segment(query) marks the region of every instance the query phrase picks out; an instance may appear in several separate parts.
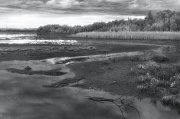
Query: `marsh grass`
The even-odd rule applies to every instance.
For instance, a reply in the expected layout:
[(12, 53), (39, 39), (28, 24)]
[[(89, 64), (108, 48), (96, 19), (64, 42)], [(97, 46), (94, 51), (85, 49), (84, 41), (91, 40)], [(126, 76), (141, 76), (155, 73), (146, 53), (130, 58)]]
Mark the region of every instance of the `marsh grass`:
[(84, 32), (71, 35), (70, 37), (87, 38), (95, 38), (99, 39), (97, 38), (104, 39), (113, 39), (128, 40), (132, 39), (137, 40), (151, 40), (155, 39), (156, 41), (156, 39), (163, 40), (179, 40), (180, 38), (180, 33), (178, 32), (139, 32), (141, 31), (133, 32), (113, 32), (107, 31), (109, 32)]
[(138, 81), (136, 82), (143, 83), (152, 83), (150, 84), (145, 84), (151, 86), (164, 87), (162, 86), (167, 87), (174, 87), (175, 85), (175, 84), (179, 83), (180, 79), (180, 65), (172, 65), (174, 66), (162, 65), (158, 64), (155, 62), (151, 61), (143, 65), (141, 64), (137, 66), (137, 69), (135, 69), (138, 74), (140, 74), (140, 77)]
[(180, 64), (169, 65), (165, 64), (159, 64), (153, 61), (149, 61), (144, 64), (139, 64), (135, 70), (139, 76), (138, 80), (136, 81), (138, 85), (137, 88), (139, 90), (145, 92), (156, 94), (162, 98), (162, 102), (169, 105), (175, 105), (175, 104), (180, 106), (180, 90), (179, 92), (180, 84)]

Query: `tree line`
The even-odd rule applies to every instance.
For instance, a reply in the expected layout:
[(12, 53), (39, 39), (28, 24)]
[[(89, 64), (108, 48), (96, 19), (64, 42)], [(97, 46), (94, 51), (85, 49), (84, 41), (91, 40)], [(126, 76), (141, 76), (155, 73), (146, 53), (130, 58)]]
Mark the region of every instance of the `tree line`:
[(13, 28), (0, 28), (0, 32), (34, 32), (34, 34), (37, 30), (38, 29), (32, 28), (23, 29)]
[(37, 34), (41, 35), (53, 33), (62, 34), (66, 35), (67, 34), (73, 34), (81, 32), (86, 32), (99, 31), (103, 32), (104, 31), (113, 31), (117, 32), (122, 31), (180, 31), (180, 12), (177, 12), (169, 10), (163, 10), (165, 11), (160, 11), (155, 13), (150, 11), (148, 12), (147, 16), (143, 19), (139, 19), (117, 20), (106, 23), (104, 22), (96, 22), (90, 25), (80, 26), (76, 26), (58, 25), (48, 25), (42, 26), (37, 29)]

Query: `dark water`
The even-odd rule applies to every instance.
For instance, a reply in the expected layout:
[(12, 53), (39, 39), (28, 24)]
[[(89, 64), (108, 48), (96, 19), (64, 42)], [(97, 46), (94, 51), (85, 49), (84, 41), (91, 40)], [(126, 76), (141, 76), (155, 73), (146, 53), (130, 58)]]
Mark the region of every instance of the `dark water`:
[[(128, 119), (179, 119), (180, 115), (175, 111), (168, 107), (162, 105), (161, 102), (155, 102), (149, 99), (145, 99), (141, 100), (137, 99), (133, 99), (133, 105), (139, 112), (132, 108), (127, 108), (127, 112), (123, 110), (123, 116), (122, 113), (116, 105), (110, 102), (106, 102), (102, 103), (95, 102), (88, 99), (89, 96), (94, 97), (100, 97), (110, 99), (117, 99), (122, 96), (116, 95), (112, 95), (106, 92), (97, 90), (91, 90), (76, 88), (69, 87), (61, 88), (45, 88), (41, 85), (47, 85), (52, 83), (58, 81), (62, 80), (66, 78), (71, 78), (75, 76), (73, 72), (68, 68), (60, 64), (53, 64), (48, 62), (42, 61), (8, 61), (6, 62), (1, 62), (0, 65), (0, 119), (124, 119), (124, 117)], [(33, 75), (26, 75), (11, 73), (4, 70), (8, 68), (13, 68), (22, 69), (28, 65), (34, 70), (49, 70), (59, 68), (68, 74), (61, 76), (57, 76)], [(141, 114), (139, 118), (138, 112)]]

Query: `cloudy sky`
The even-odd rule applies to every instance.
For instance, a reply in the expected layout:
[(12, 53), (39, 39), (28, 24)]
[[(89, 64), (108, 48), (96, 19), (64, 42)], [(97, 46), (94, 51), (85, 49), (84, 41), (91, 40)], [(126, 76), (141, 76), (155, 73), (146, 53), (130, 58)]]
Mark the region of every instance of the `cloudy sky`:
[(180, 9), (180, 0), (0, 0), (0, 28), (35, 28), (43, 25), (50, 24), (56, 24), (79, 25), (84, 25), (99, 21), (105, 21), (103, 22), (111, 21), (116, 19), (120, 19), (137, 18), (144, 18), (144, 15), (150, 10), (163, 10), (167, 9), (179, 11)]

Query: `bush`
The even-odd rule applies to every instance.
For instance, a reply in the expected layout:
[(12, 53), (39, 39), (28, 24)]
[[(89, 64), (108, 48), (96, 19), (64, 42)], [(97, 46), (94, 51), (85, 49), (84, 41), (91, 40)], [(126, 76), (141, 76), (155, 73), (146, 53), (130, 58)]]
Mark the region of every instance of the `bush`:
[(168, 95), (170, 96), (165, 96), (162, 98), (162, 102), (165, 104), (172, 105), (173, 106), (180, 107), (180, 96), (176, 95)]
[(137, 89), (141, 90), (142, 91), (146, 91), (159, 93), (159, 94), (164, 96), (165, 95), (179, 94), (178, 86), (180, 81), (180, 73), (179, 68), (177, 65), (169, 66), (159, 65), (156, 63), (151, 61), (143, 65), (143, 64), (138, 65), (136, 70), (138, 74), (140, 74), (141, 75), (137, 81), (138, 87), (137, 85)]
[(158, 62), (165, 62), (171, 60), (169, 58), (163, 55), (156, 55), (152, 57), (151, 60)]

